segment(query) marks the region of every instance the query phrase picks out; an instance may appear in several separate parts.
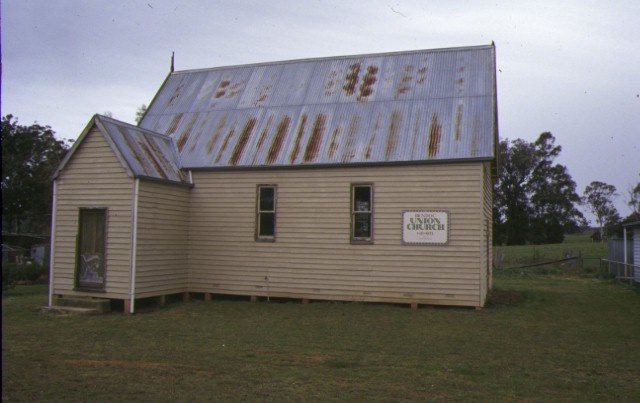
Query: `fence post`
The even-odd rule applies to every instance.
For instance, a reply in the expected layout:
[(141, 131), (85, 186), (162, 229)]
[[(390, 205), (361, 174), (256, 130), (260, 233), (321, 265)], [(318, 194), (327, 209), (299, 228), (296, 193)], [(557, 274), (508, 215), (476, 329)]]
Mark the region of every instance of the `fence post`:
[(632, 278), (630, 269), (630, 265), (627, 263), (625, 263), (625, 278), (629, 280), (629, 285), (632, 285)]
[(578, 266), (580, 269), (580, 270), (584, 270), (583, 260), (582, 256), (582, 252), (580, 250), (577, 258)]

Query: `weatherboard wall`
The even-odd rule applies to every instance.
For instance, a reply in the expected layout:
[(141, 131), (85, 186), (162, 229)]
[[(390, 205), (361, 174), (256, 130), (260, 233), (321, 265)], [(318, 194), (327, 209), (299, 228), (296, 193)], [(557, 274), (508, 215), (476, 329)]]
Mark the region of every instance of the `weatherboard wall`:
[(138, 192), (138, 201), (136, 267), (136, 273), (135, 294), (136, 298), (170, 294), (188, 291), (188, 282), (189, 204), (190, 188), (187, 186), (156, 181), (141, 180)]
[[(94, 127), (85, 137), (56, 179), (56, 222), (54, 227), (55, 251), (52, 270), (53, 280), (53, 294), (88, 296), (123, 299), (128, 297), (130, 281), (131, 253), (132, 210), (134, 181), (127, 173), (114, 154), (100, 131)], [(105, 292), (75, 290), (76, 251), (79, 212), (80, 208), (106, 208)]]
[[(488, 236), (482, 220), (487, 176), (481, 161), (464, 163), (311, 169), (198, 171), (193, 173), (194, 187), (191, 192), (189, 259), (189, 290), (197, 292), (273, 297), (285, 297), (315, 299), (482, 306), (486, 292), (486, 263), (484, 236)], [(449, 211), (449, 243), (445, 245), (408, 245), (402, 243), (402, 211), (416, 209)], [(373, 244), (351, 244), (350, 239), (350, 190), (353, 183), (373, 183), (374, 203)], [(276, 242), (259, 242), (254, 239), (256, 202), (256, 187), (260, 184), (277, 185)]]

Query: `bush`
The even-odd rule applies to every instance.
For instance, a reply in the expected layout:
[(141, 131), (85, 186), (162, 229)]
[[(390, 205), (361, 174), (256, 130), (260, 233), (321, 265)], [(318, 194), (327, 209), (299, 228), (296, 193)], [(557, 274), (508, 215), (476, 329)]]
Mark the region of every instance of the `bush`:
[(35, 263), (21, 264), (19, 265), (15, 263), (7, 263), (2, 265), (2, 290), (10, 289), (15, 287), (15, 285), (21, 282), (36, 282), (42, 278), (48, 276), (48, 267), (45, 265), (40, 265)]
[(23, 265), (24, 280), (27, 281), (36, 282), (43, 278), (48, 276), (48, 267), (34, 263)]

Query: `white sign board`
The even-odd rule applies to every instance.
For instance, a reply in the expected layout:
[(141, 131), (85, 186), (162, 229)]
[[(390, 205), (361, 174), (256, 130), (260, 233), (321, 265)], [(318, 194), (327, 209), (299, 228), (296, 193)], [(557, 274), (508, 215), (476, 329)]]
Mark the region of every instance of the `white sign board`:
[(418, 210), (413, 210), (409, 211), (403, 211), (402, 220), (402, 242), (408, 244), (447, 244), (449, 230), (448, 215), (448, 211)]

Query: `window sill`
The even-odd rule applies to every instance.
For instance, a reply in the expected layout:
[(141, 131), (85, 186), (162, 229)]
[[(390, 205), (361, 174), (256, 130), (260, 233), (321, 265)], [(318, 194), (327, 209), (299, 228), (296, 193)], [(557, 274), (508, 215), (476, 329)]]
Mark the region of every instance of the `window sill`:
[(73, 288), (73, 291), (83, 292), (102, 293), (106, 293), (106, 289), (104, 288), (99, 288), (83, 287), (79, 287), (77, 286)]
[(353, 245), (373, 245), (374, 243), (375, 242), (371, 239), (351, 239), (350, 243)]

